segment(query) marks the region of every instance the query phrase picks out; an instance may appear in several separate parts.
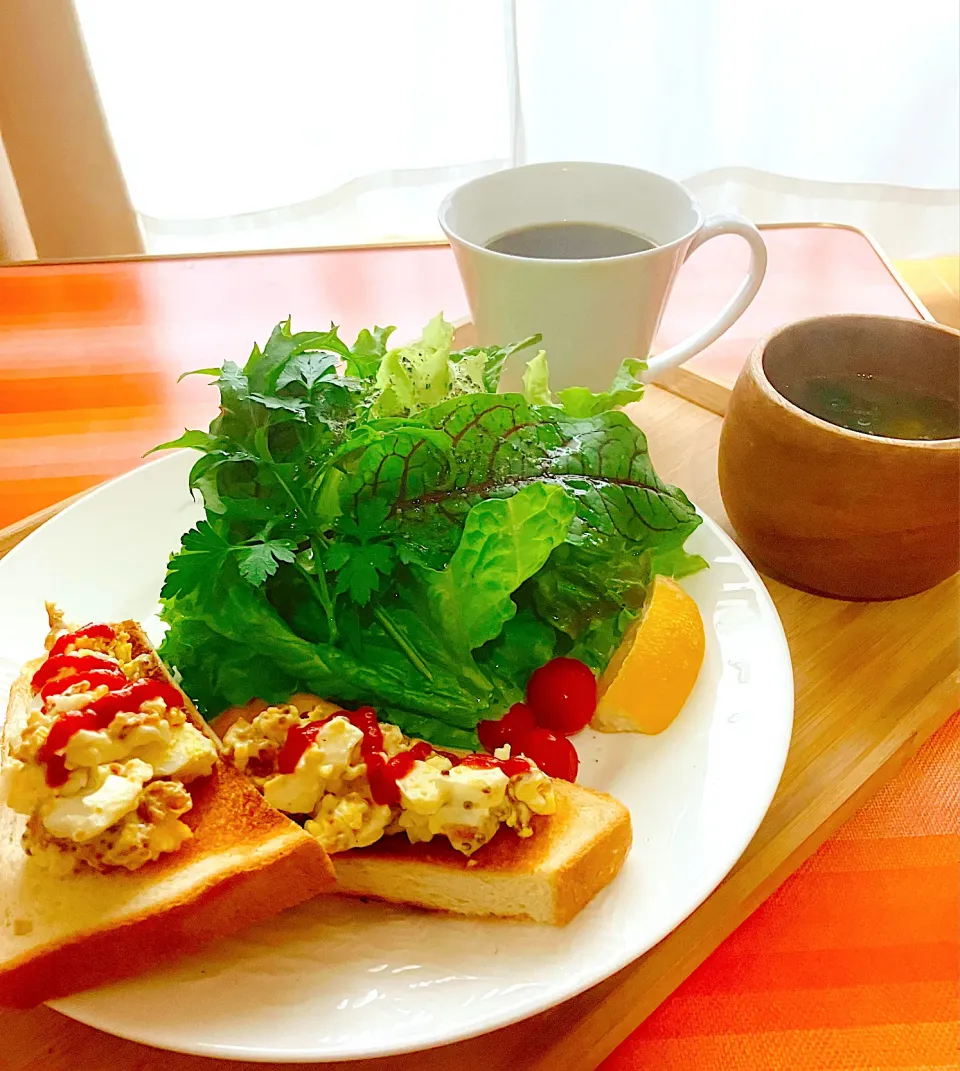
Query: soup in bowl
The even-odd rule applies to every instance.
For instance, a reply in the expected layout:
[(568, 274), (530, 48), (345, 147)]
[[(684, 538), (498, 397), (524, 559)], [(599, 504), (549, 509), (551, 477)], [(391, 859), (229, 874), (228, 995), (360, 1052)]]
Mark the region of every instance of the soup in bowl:
[(721, 436), (718, 475), (725, 508), (745, 550), (763, 571), (798, 588), (847, 599), (890, 599), (917, 593), (949, 577), (960, 565), (960, 333), (928, 322), (877, 316), (843, 315), (815, 318), (786, 325), (759, 342), (744, 367), (731, 396)]

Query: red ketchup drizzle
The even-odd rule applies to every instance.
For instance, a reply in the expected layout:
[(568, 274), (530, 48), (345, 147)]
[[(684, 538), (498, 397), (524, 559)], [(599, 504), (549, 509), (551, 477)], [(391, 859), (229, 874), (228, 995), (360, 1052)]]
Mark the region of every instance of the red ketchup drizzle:
[(40, 697), (45, 700), (53, 696), (62, 694), (75, 684), (86, 683), (93, 689), (101, 685), (118, 685), (122, 686), (128, 683), (128, 679), (118, 667), (114, 669), (106, 668), (97, 668), (70, 675), (46, 682), (40, 689)]
[(425, 760), (433, 754), (439, 754), (449, 759), (454, 766), (460, 764), (475, 768), (494, 768), (502, 770), (508, 778), (530, 771), (531, 765), (527, 759), (520, 757), (503, 760), (488, 755), (472, 754), (462, 758), (435, 749), (428, 743), (420, 741), (407, 750), (388, 758), (383, 751), (383, 735), (373, 707), (362, 707), (355, 711), (340, 710), (326, 718), (291, 727), (277, 757), (279, 774), (292, 774), (306, 750), (316, 739), (323, 727), (336, 717), (343, 717), (362, 731), (361, 754), (367, 766), (367, 775), (373, 800), (380, 805), (399, 805), (401, 797), (398, 783), (412, 771), (416, 761)]
[(365, 757), (371, 754), (383, 751), (383, 735), (374, 708), (367, 706), (362, 706), (353, 712), (345, 711), (340, 713), (365, 735), (361, 743), (361, 754)]
[(58, 753), (65, 748), (74, 734), (82, 729), (99, 730), (107, 727), (118, 712), (138, 710), (142, 703), (150, 699), (161, 698), (171, 707), (183, 707), (184, 701), (182, 694), (168, 682), (144, 678), (109, 693), (78, 711), (69, 711), (62, 714), (53, 722), (47, 737), (37, 754), (38, 759), (46, 765), (46, 781), (50, 787), (59, 787), (67, 781), (69, 774), (66, 768), (64, 756)]
[(278, 771), (282, 774), (290, 774), (294, 772), (303, 754), (315, 740), (321, 730), (335, 717), (343, 717), (362, 732), (361, 753), (366, 761), (370, 756), (383, 751), (383, 737), (374, 709), (367, 705), (354, 711), (340, 710), (322, 719), (295, 726), (289, 730), (285, 741), (278, 754)]
[(90, 623), (75, 631), (64, 635), (57, 639), (50, 651), (50, 657), (62, 654), (70, 644), (75, 643), (81, 638), (94, 639), (102, 639), (110, 641), (116, 638), (115, 630), (109, 625)]
[(64, 755), (56, 753), (65, 748), (73, 735), (82, 729), (100, 729), (97, 718), (84, 710), (63, 713), (52, 725), (46, 739), (37, 754), (38, 760), (46, 764), (46, 783), (51, 787), (60, 787), (67, 781), (69, 776)]
[(41, 686), (64, 670), (78, 670), (98, 668), (119, 668), (117, 661), (99, 652), (91, 651), (85, 654), (64, 654), (50, 655), (34, 674), (31, 680), (31, 686), (35, 692), (40, 690)]
[(160, 697), (170, 707), (183, 707), (185, 702), (181, 692), (168, 682), (149, 678), (142, 678), (106, 695), (87, 706), (83, 711), (95, 714), (102, 727), (108, 726), (116, 714), (126, 711), (137, 711), (143, 702)]
[(367, 770), (372, 796), (375, 803), (383, 805), (400, 805), (400, 792), (398, 781), (407, 776), (412, 770), (416, 761), (428, 758), (433, 751), (432, 747), (422, 740), (408, 750), (401, 752), (390, 758), (386, 758), (381, 752), (371, 754), (367, 759)]
[(520, 757), (505, 759), (498, 759), (493, 756), (482, 754), (469, 754), (461, 759), (459, 764), (468, 767), (482, 769), (496, 768), (501, 770), (509, 778), (531, 771), (532, 765), (526, 758)]

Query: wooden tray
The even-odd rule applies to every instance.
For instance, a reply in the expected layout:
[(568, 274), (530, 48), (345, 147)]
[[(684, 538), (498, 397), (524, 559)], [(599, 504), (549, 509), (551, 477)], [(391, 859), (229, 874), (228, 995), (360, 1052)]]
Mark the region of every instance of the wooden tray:
[[(555, 1009), (485, 1037), (406, 1057), (309, 1067), (362, 1071), (445, 1071), (456, 1067), (503, 1071), (592, 1071), (692, 970), (861, 804), (899, 769), (960, 704), (958, 681), (958, 577), (926, 593), (893, 603), (854, 604), (820, 598), (767, 582), (784, 623), (793, 658), (797, 691), (794, 737), (780, 787), (762, 826), (729, 876), (703, 905), (659, 945), (613, 978)], [(44, 1009), (0, 1013), (0, 1066), (6, 1071), (145, 1071), (239, 1071), (252, 1065), (157, 1052), (108, 1036)], [(729, 531), (716, 483), (716, 454), (721, 421), (718, 416), (654, 386), (632, 412), (649, 436), (654, 462), (662, 476), (681, 485), (704, 510)], [(36, 516), (0, 532), (0, 554), (6, 552), (37, 525)]]
[[(679, 368), (664, 374), (657, 382), (671, 391), (722, 416), (734, 383), (756, 340), (787, 321), (836, 313), (868, 313), (913, 318), (933, 319), (870, 236), (852, 226), (824, 223), (758, 225), (766, 239), (769, 257), (767, 271), (760, 292), (741, 318), (721, 338)], [(693, 324), (704, 323), (728, 300), (737, 279), (745, 273), (749, 257), (745, 243), (734, 236), (723, 236), (703, 245), (680, 271), (657, 334), (654, 351), (663, 351), (689, 335)]]

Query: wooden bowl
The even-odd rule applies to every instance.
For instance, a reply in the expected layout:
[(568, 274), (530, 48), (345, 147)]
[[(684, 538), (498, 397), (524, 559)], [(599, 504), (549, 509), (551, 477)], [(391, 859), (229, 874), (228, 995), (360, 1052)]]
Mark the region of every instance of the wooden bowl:
[(881, 437), (844, 429), (814, 416), (789, 400), (802, 380), (817, 375), (877, 374), (895, 378), (925, 393), (944, 396), (960, 405), (960, 332), (923, 321), (867, 315), (840, 315), (815, 318), (786, 325), (758, 343), (735, 384), (723, 425), (719, 453), (719, 484), (725, 508), (746, 552), (761, 570), (797, 588), (846, 599), (893, 599), (924, 591), (960, 569), (960, 439), (914, 440)]

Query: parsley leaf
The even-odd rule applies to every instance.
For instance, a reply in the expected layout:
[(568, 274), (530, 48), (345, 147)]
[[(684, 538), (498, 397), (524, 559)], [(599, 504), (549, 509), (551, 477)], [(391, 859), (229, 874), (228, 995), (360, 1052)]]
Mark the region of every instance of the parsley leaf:
[(297, 382), (301, 383), (310, 390), (322, 379), (336, 373), (337, 362), (335, 357), (331, 354), (311, 351), (292, 357), (283, 368), (278, 377), (276, 386), (278, 391), (290, 383)]
[(267, 408), (276, 410), (281, 409), (302, 416), (305, 411), (306, 405), (304, 401), (294, 398), (264, 395), (259, 393), (253, 393), (248, 397), (253, 401)]
[(231, 551), (230, 544), (219, 535), (208, 521), (201, 520), (183, 536), (180, 551), (171, 557), (160, 598), (167, 599), (180, 595), (195, 592), (209, 595), (214, 581)]
[(166, 449), (189, 448), (206, 451), (214, 449), (217, 444), (217, 437), (205, 431), (185, 429), (182, 435), (176, 439), (157, 445), (142, 455), (146, 457), (155, 452)]
[(248, 379), (245, 373), (233, 361), (226, 361), (222, 367), (217, 383), (222, 395), (234, 396), (238, 399), (247, 398), (249, 390)]
[(211, 376), (216, 378), (220, 375), (221, 369), (217, 367), (204, 368), (189, 370), (182, 373), (177, 380), (177, 384), (185, 378), (192, 375), (200, 375)]
[(255, 587), (262, 585), (266, 580), (277, 572), (280, 562), (293, 563), (295, 559), (295, 545), (289, 540), (270, 540), (240, 549), (238, 563), (240, 575), (249, 583)]
[(362, 607), (368, 604), (373, 593), (379, 591), (381, 586), (381, 575), (386, 576), (390, 574), (396, 562), (396, 551), (387, 543), (351, 543), (344, 541), (331, 547), (326, 556), (325, 565), (337, 573), (336, 594), (347, 593), (354, 603)]
[(373, 593), (381, 590), (381, 577), (389, 577), (397, 563), (397, 550), (387, 542), (373, 540), (393, 531), (382, 526), (383, 516), (379, 507), (368, 502), (360, 504), (368, 508), (359, 510), (356, 518), (345, 514), (337, 518), (336, 528), (339, 538), (328, 548), (324, 559), (326, 568), (337, 573), (336, 594), (347, 593), (354, 603), (362, 607), (368, 604)]

